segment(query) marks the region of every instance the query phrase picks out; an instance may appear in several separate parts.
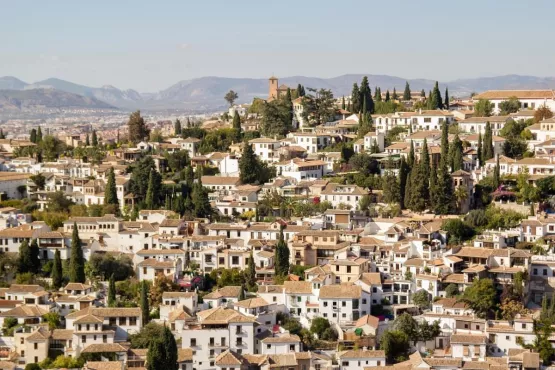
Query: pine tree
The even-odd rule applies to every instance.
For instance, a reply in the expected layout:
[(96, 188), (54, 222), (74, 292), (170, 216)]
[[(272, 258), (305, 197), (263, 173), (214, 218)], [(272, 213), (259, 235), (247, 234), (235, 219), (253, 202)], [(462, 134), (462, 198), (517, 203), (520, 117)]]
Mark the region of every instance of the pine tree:
[(446, 109), (449, 109), (450, 107), (449, 95), (448, 88), (446, 87), (443, 107)]
[(150, 318), (150, 309), (148, 295), (149, 297), (149, 289), (148, 284), (145, 280), (141, 282), (140, 291), (140, 301), (142, 320), (142, 324), (143, 326), (147, 324), (149, 322)]
[(104, 205), (112, 205), (116, 206), (117, 212), (119, 214), (119, 200), (117, 194), (117, 188), (116, 184), (114, 168), (112, 166), (108, 172), (107, 180), (104, 195)]
[(415, 153), (414, 144), (412, 140), (411, 139), (410, 145), (410, 149), (407, 161), (408, 166), (412, 169), (415, 163)]
[(31, 241), (30, 247), (29, 245), (30, 267), (30, 272), (37, 274), (39, 273), (41, 269), (41, 265), (40, 258), (39, 259), (40, 252), (37, 239), (36, 238)]
[(396, 92), (396, 88), (394, 86), (392, 97), (391, 97), (394, 101), (398, 100), (398, 96)]
[(343, 95), (342, 100), (342, 109), (345, 110), (346, 108), (345, 98)]
[(90, 146), (90, 139), (89, 134), (86, 135), (85, 146), (88, 147)]
[(18, 272), (20, 273), (24, 273), (31, 272), (32, 267), (31, 256), (29, 245), (27, 240), (24, 240), (20, 245), (19, 249), (18, 268)]
[(401, 156), (399, 172), (399, 191), (400, 205), (401, 209), (405, 209), (406, 205), (405, 204), (405, 198), (407, 182), (407, 178), (409, 174), (409, 167), (406, 162), (404, 158), (404, 156)]
[(360, 91), (357, 83), (355, 82), (353, 85), (351, 96), (352, 111), (351, 112), (355, 113), (359, 113), (361, 108), (362, 108), (360, 98)]
[(482, 151), (483, 153), (482, 142), (482, 136), (480, 131), (479, 133), (477, 149), (477, 159), (479, 167), (481, 167), (483, 164), (483, 158)]
[(73, 283), (84, 283), (86, 278), (85, 277), (85, 272), (84, 268), (85, 264), (81, 242), (78, 231), (77, 225), (74, 221), (72, 236), (71, 245), (69, 281)]
[(492, 138), (492, 131), (491, 126), (489, 122), (487, 122), (485, 128), (485, 134), (483, 140), (483, 153), (482, 155), (484, 164), (487, 160), (488, 160), (494, 157), (494, 152)]
[(463, 149), (462, 142), (457, 134), (455, 137), (452, 143), (451, 166), (452, 172), (454, 172), (462, 169), (463, 167)]
[(389, 90), (386, 90), (385, 102), (389, 102), (390, 100), (390, 95)]
[(154, 173), (153, 175), (154, 170), (152, 168), (149, 175), (149, 178), (147, 190), (145, 198), (145, 205), (146, 209), (151, 210), (155, 209), (156, 205), (155, 201), (154, 186)]
[(174, 133), (176, 136), (180, 136), (182, 134), (182, 130), (181, 121), (178, 119), (176, 119), (174, 125)]
[(42, 131), (40, 126), (39, 126), (37, 131), (36, 142), (37, 144), (41, 142), (42, 142), (42, 138), (43, 136)]
[(115, 307), (116, 305), (116, 290), (114, 274), (112, 274), (109, 280), (108, 291), (108, 306), (111, 307)]
[(92, 145), (93, 147), (97, 147), (98, 145), (98, 139), (97, 135), (96, 130), (93, 130), (92, 133)]
[(30, 140), (32, 143), (36, 143), (37, 141), (37, 131), (34, 127), (30, 132)]
[(405, 87), (403, 95), (403, 100), (406, 101), (410, 101), (411, 99), (411, 93), (410, 86), (407, 80)]
[(51, 274), (52, 281), (52, 285), (55, 290), (58, 290), (62, 285), (63, 273), (62, 268), (63, 270), (60, 252), (58, 249), (56, 249), (53, 262)]
[(251, 145), (245, 142), (242, 156), (239, 161), (240, 179), (243, 184), (249, 184), (254, 183), (258, 181), (259, 175), (260, 165), (258, 160)]

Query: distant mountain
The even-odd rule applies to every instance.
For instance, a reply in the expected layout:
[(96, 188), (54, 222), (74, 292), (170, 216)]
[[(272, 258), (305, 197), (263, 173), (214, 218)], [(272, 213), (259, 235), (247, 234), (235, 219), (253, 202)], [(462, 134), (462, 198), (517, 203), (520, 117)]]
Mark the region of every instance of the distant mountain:
[[(0, 89), (23, 90), (47, 88), (96, 99), (118, 108), (151, 110), (172, 109), (189, 109), (211, 111), (225, 108), (227, 104), (223, 97), (230, 90), (236, 91), (239, 96), (238, 103), (250, 103), (254, 97), (266, 98), (268, 94), (268, 79), (214, 77), (214, 76), (181, 81), (157, 93), (139, 93), (134, 90), (122, 90), (110, 85), (99, 87), (90, 87), (55, 78), (51, 78), (31, 84), (26, 83), (14, 77), (0, 77)], [(331, 78), (323, 78), (300, 76), (292, 76), (279, 79), (279, 85), (285, 84), (293, 89), (300, 83), (307, 88), (322, 88), (331, 89), (337, 97), (350, 95), (354, 82), (359, 84), (363, 77), (367, 75), (372, 92), (378, 85), (384, 93), (388, 88), (392, 94), (394, 87), (400, 95), (404, 91), (405, 83), (409, 82), (412, 92), (424, 89), (426, 93), (433, 88), (435, 81), (424, 79), (407, 79), (395, 76), (363, 74), (347, 74)], [(555, 89), (555, 78), (513, 75), (468, 79), (462, 79), (446, 82), (439, 82), (442, 93), (448, 86), (451, 96), (467, 96), (472, 92), (479, 92), (492, 89)]]
[(142, 107), (142, 97), (136, 90), (120, 90), (111, 85), (107, 85), (97, 88), (81, 85), (55, 78), (50, 78), (45, 80), (41, 81), (25, 86), (25, 89), (32, 89), (49, 88), (71, 93), (81, 95), (87, 97), (92, 97), (105, 102), (111, 105), (122, 108), (136, 109)]
[(23, 90), (0, 90), (0, 112), (10, 112), (38, 110), (46, 108), (77, 108), (100, 109), (114, 109), (114, 107), (93, 97), (88, 97), (76, 94), (53, 89), (27, 89)]
[(26, 82), (20, 80), (15, 77), (10, 76), (6, 76), (4, 77), (0, 77), (0, 90), (20, 90), (24, 88), (28, 85)]

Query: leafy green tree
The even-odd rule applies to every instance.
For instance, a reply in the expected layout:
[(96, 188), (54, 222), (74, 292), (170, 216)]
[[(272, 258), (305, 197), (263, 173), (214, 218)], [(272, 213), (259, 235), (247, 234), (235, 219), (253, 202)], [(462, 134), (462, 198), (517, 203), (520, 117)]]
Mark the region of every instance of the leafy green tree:
[(74, 221), (71, 243), (70, 262), (69, 281), (73, 283), (84, 283), (86, 278), (84, 268), (85, 264), (81, 242), (78, 231), (77, 225)]
[(407, 80), (405, 86), (405, 87), (403, 95), (403, 100), (406, 101), (410, 101), (411, 99), (411, 93), (410, 86)]
[(460, 293), (457, 285), (452, 283), (448, 285), (445, 290), (447, 298), (452, 298), (458, 296)]
[(409, 352), (410, 348), (409, 336), (405, 333), (400, 331), (394, 330), (389, 330), (384, 332), (380, 340), (380, 349), (384, 350), (386, 357), (386, 361), (388, 364), (392, 364), (404, 361), (408, 359)]
[(57, 290), (62, 286), (63, 276), (63, 271), (61, 258), (60, 251), (57, 249), (55, 252), (52, 270), (51, 275), (53, 288)]
[(150, 343), (152, 342), (154, 338), (162, 338), (164, 329), (164, 325), (158, 324), (154, 322), (149, 322), (151, 323), (145, 324), (143, 322), (143, 326), (139, 333), (129, 335), (129, 338), (132, 348), (138, 348), (143, 349), (148, 348)]
[(489, 101), (490, 100), (483, 99), (479, 99), (475, 104), (474, 109), (474, 113), (476, 117), (488, 117), (492, 115), (493, 107), (494, 109), (494, 104)]
[(28, 365), (27, 363), (24, 369), (25, 370), (41, 370), (41, 366), (40, 368), (39, 364), (33, 363), (29, 363)]
[(383, 200), (386, 203), (396, 203), (400, 202), (400, 186), (396, 176), (392, 173), (388, 172), (382, 178)]
[(548, 119), (553, 117), (553, 113), (550, 108), (544, 105), (543, 105), (537, 109), (534, 114), (534, 123), (538, 123), (542, 121), (543, 120)]
[(135, 112), (131, 113), (127, 124), (128, 126), (128, 138), (130, 142), (134, 144), (138, 143), (143, 140), (149, 136), (149, 131), (147, 127), (143, 117), (141, 115), (139, 109)]
[[(146, 156), (136, 163), (132, 171), (130, 189), (137, 196), (140, 201), (145, 200), (150, 183), (152, 186), (154, 198), (152, 203), (158, 204), (160, 195), (162, 195), (161, 186), (162, 179), (160, 174), (156, 171), (156, 167), (154, 161), (151, 156)], [(150, 181), (152, 175), (152, 185)]]
[[(280, 136), (284, 136), (291, 131), (292, 127), (291, 102), (286, 102), (285, 99), (277, 99), (262, 105), (261, 112), (260, 133), (264, 136), (269, 137)], [(308, 97), (303, 99), (303, 103), (311, 99)]]
[(61, 318), (58, 312), (50, 312), (48, 313), (47, 313), (42, 317), (44, 321), (48, 323), (48, 327), (50, 331), (56, 329), (61, 328)]
[(243, 184), (255, 183), (258, 181), (258, 172), (260, 165), (257, 157), (252, 147), (249, 143), (245, 143), (244, 146), (242, 155), (239, 162), (240, 174), (240, 179)]
[(442, 225), (442, 230), (445, 230), (448, 234), (449, 239), (449, 243), (459, 243), (472, 238), (475, 234), (475, 230), (471, 226), (460, 219), (456, 218), (457, 219), (449, 219), (444, 221)]
[(500, 115), (509, 115), (509, 114), (518, 112), (521, 106), (521, 104), (517, 97), (513, 96), (506, 100), (499, 103)]
[(230, 90), (224, 97), (224, 98), (229, 105), (231, 107), (238, 98), (238, 94), (232, 90)]
[(431, 298), (429, 294), (426, 290), (422, 289), (416, 292), (415, 292), (413, 296), (412, 295), (413, 303), (421, 309), (425, 309), (430, 307), (431, 303)]
[(487, 318), (488, 314), (494, 309), (496, 301), (497, 293), (493, 281), (487, 277), (483, 279), (475, 279), (472, 284), (472, 285), (465, 289), (460, 299), (464, 303), (468, 304), (471, 309), (481, 318)]
[(303, 109), (302, 114), (304, 121), (313, 125), (317, 125), (332, 121), (335, 116), (335, 100), (332, 91), (328, 89), (307, 89), (311, 92), (302, 102)]

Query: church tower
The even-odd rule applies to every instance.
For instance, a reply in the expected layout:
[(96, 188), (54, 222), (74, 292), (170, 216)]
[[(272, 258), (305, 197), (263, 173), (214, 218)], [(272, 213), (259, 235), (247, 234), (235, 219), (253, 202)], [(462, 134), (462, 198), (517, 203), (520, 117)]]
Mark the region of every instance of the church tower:
[(274, 76), (273, 76), (269, 78), (269, 93), (268, 100), (273, 100), (278, 98), (278, 78)]

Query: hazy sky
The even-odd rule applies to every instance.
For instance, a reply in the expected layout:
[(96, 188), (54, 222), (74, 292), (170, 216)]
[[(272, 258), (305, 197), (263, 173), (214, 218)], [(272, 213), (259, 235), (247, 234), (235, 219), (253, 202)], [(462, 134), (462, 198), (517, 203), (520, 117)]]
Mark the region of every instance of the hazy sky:
[(552, 44), (555, 33), (552, 27), (555, 5), (554, 0), (536, 0), (533, 5), (521, 0), (468, 0), (464, 1), (408, 0), (338, 0), (213, 1), (209, 0), (151, 1), (134, 0), (90, 1), (55, 1), (0, 0), (0, 76), (12, 75), (29, 82), (56, 77), (91, 86), (110, 84), (120, 88), (133, 88), (143, 92), (152, 92), (166, 88), (180, 80), (204, 76), (243, 77), (294, 76), (331, 77), (351, 73), (386, 74), (409, 78), (428, 78), (443, 81), (459, 78), (490, 76), (514, 73), (541, 76), (555, 75), (555, 50)]

